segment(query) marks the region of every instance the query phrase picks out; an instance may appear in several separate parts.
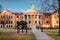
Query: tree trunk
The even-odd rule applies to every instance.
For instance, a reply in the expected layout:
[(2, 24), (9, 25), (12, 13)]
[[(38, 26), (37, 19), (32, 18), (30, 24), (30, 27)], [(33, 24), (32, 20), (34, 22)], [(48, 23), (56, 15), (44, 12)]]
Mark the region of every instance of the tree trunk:
[[(60, 14), (60, 0), (58, 0), (59, 7), (59, 11), (58, 11), (60, 17)], [(60, 18), (59, 16), (59, 36), (60, 34)]]
[(23, 24), (22, 26), (22, 34), (23, 32)]
[(26, 26), (26, 34), (27, 32), (27, 24)]

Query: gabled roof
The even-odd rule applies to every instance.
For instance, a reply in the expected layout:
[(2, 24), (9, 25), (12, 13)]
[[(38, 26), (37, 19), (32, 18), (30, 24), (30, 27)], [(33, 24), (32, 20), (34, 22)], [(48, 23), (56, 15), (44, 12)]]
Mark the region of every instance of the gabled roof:
[(5, 12), (9, 14), (13, 14), (17, 15), (24, 14), (21, 12), (13, 12), (10, 10), (7, 9), (5, 10), (1, 13), (5, 13)]
[(30, 9), (24, 12), (32, 12), (30, 13), (36, 12), (40, 12), (36, 9)]
[(34, 5), (33, 3), (31, 9), (24, 11), (28, 14), (40, 14), (41, 12), (39, 10), (35, 9)]
[(10, 13), (12, 13), (12, 11), (8, 9), (6, 11)]
[(3, 13), (8, 13), (8, 14), (13, 12), (7, 9), (2, 12)]

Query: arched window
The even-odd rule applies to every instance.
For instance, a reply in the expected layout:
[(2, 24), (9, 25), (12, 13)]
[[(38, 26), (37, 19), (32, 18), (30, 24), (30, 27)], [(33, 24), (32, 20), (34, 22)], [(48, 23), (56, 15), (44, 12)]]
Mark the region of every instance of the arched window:
[(24, 15), (25, 19), (27, 19), (27, 15)]
[(16, 17), (19, 18), (19, 16)]
[(35, 15), (35, 18), (37, 18), (37, 15)]
[(11, 29), (13, 26), (14, 25), (11, 25)]
[(10, 29), (10, 24), (9, 27)]
[(34, 22), (37, 24), (37, 21)]
[(29, 19), (31, 18), (31, 15), (28, 15)]
[(41, 16), (39, 14), (39, 20)]
[(1, 27), (2, 29), (2, 24)]
[(29, 25), (31, 22), (32, 21), (29, 21)]
[(40, 20), (39, 23), (40, 25)]
[(47, 20), (46, 23), (49, 23)]
[(7, 27), (8, 29), (8, 24)]

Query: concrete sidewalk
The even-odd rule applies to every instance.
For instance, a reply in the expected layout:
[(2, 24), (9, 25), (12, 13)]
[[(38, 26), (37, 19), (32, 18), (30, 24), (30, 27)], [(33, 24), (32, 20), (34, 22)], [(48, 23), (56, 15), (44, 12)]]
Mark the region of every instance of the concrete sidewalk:
[(42, 31), (35, 28), (32, 28), (32, 32), (33, 32), (36, 38), (36, 40), (54, 40), (54, 39), (42, 32), (40, 32)]
[[(0, 32), (8, 32), (17, 33), (17, 29), (8, 29), (0, 28), (1, 31)], [(32, 34), (32, 30), (27, 30), (27, 34)], [(19, 30), (19, 34), (22, 34), (22, 30)], [(26, 30), (23, 30), (23, 34), (26, 34)]]

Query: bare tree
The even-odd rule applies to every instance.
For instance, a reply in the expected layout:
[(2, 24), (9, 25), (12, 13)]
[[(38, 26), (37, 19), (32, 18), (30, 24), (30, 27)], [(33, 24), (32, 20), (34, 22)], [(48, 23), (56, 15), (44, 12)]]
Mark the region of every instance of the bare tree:
[[(60, 0), (40, 0), (42, 1), (38, 4), (41, 6), (41, 9), (39, 9), (43, 11), (41, 12), (51, 12), (49, 13), (56, 11), (54, 10), (58, 10), (59, 16), (60, 14)], [(59, 33), (58, 33), (60, 36), (60, 23), (59, 26)], [(60, 17), (59, 19), (59, 24), (60, 22)]]
[(42, 1), (38, 4), (41, 6), (41, 9), (39, 9), (43, 11), (41, 12), (47, 12), (45, 13), (49, 12), (48, 13), (50, 12), (51, 13), (56, 10), (58, 9), (58, 0), (40, 0)]
[[(58, 0), (59, 7), (59, 11), (58, 12), (60, 16), (60, 1), (60, 0)], [(59, 36), (60, 34), (60, 17), (59, 18)]]

